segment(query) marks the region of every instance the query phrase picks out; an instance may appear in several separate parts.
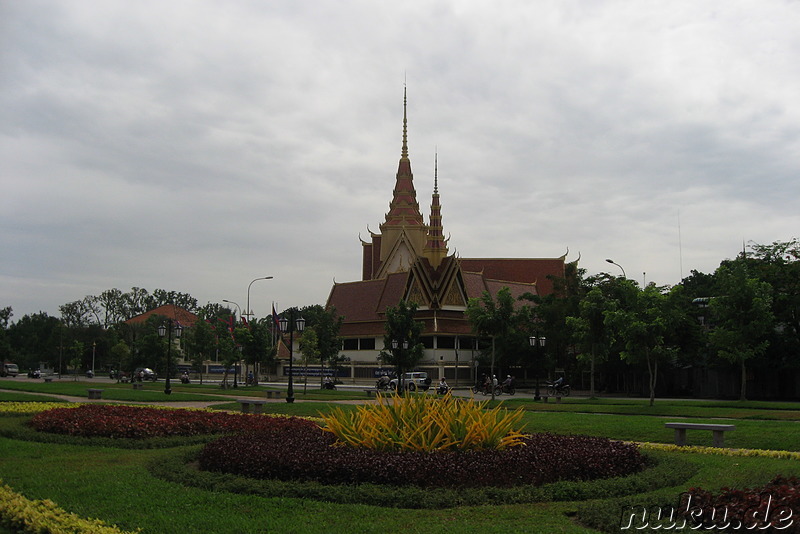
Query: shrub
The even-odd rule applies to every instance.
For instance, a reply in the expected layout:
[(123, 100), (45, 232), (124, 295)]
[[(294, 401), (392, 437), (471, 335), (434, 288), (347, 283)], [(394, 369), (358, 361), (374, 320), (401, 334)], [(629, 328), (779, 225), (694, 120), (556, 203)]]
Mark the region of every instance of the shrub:
[(730, 527), (734, 529), (759, 530), (772, 529), (792, 533), (800, 533), (800, 479), (793, 477), (784, 477), (779, 475), (767, 484), (761, 487), (738, 490), (724, 487), (718, 496), (699, 488), (693, 488), (683, 495), (677, 512), (697, 528), (710, 529), (721, 529)]
[(503, 449), (523, 444), (523, 434), (517, 427), (524, 413), (521, 408), (511, 413), (499, 407), (492, 410), (485, 410), (487, 402), (477, 403), (454, 398), (448, 395), (440, 399), (424, 395), (397, 396), (393, 395), (390, 402), (381, 395), (379, 403), (360, 406), (355, 412), (345, 412), (340, 408), (333, 409), (329, 414), (320, 414), (326, 425), (325, 430), (334, 434), (342, 444), (353, 447), (381, 450), (412, 450), (416, 451), (490, 449)]
[(139, 439), (172, 436), (192, 436), (251, 430), (266, 430), (303, 424), (317, 427), (314, 423), (296, 418), (276, 417), (181, 409), (166, 409), (117, 405), (84, 404), (75, 408), (58, 408), (39, 413), (32, 418), (30, 423), (37, 431), (76, 436)]
[(85, 519), (59, 508), (55, 503), (49, 500), (30, 500), (16, 493), (9, 487), (0, 483), (0, 525), (14, 532), (33, 533), (112, 534), (125, 534), (121, 530), (96, 519)]
[(563, 480), (584, 480), (622, 476), (641, 470), (644, 464), (636, 446), (597, 437), (536, 434), (524, 437), (521, 446), (499, 450), (493, 449), (417, 451), (384, 451), (362, 448), (332, 446), (337, 438), (330, 433), (307, 425), (255, 433), (225, 436), (205, 445), (199, 456), (200, 469), (264, 479), (306, 480), (337, 484), (371, 483), (399, 486), (410, 485), (422, 487), (507, 487), (519, 485), (538, 485)]

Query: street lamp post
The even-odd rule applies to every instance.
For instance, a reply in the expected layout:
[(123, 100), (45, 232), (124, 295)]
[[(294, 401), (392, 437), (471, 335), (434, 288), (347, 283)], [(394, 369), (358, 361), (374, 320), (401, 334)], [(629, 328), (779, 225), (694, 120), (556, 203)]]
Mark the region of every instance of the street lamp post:
[(455, 378), (454, 387), (458, 387), (458, 378), (459, 356), (459, 338), (460, 337), (456, 336), (454, 345), (455, 355)]
[(299, 316), (295, 317), (295, 309), (290, 309), (290, 318), (288, 319), (283, 315), (279, 320), (280, 332), (285, 333), (288, 331), (290, 335), (289, 348), (290, 355), (289, 362), (289, 376), (286, 401), (288, 403), (294, 403), (293, 372), (293, 334), (295, 330), (302, 332), (305, 327), (305, 319)]
[[(247, 291), (246, 312), (248, 323), (252, 320), (253, 313), (250, 307), (250, 289), (253, 283), (259, 280), (268, 280), (273, 279), (273, 276), (263, 276), (265, 277), (260, 277), (253, 280), (249, 283)], [(252, 385), (257, 385), (258, 381), (258, 377), (260, 372), (259, 364), (254, 361), (254, 377), (255, 379)]]
[(173, 330), (173, 320), (168, 318), (166, 326), (163, 324), (158, 327), (158, 332), (160, 337), (168, 336), (168, 345), (166, 367), (166, 376), (164, 393), (168, 395), (171, 394), (170, 375), (170, 369), (171, 353), (173, 333), (176, 339), (180, 339), (182, 332), (182, 328), (180, 324), (175, 321), (175, 327)]
[[(547, 339), (543, 336), (530, 336), (529, 338), (530, 346), (534, 348), (535, 354), (538, 356), (545, 345)], [(539, 385), (539, 367), (538, 363), (536, 366), (535, 379), (535, 385), (534, 400), (541, 400)]]
[(96, 345), (96, 341), (93, 341), (92, 348), (93, 346), (92, 359), (92, 366), (91, 370), (92, 378), (94, 378), (95, 374), (95, 365)]
[(611, 264), (615, 265), (621, 269), (622, 273), (624, 278), (627, 278), (624, 268), (622, 266), (615, 262), (611, 259), (606, 259), (605, 261)]
[(264, 277), (260, 277), (253, 280), (249, 283), (247, 291), (246, 312), (245, 314), (248, 318), (248, 322), (252, 319), (253, 314), (250, 308), (250, 289), (252, 285), (255, 281), (262, 280), (266, 280), (273, 279), (273, 276), (266, 276)]

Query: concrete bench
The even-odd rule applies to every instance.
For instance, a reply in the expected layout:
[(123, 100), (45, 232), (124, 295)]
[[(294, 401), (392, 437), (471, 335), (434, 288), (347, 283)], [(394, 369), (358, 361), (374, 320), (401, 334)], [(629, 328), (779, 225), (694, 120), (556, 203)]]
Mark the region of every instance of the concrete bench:
[(710, 424), (694, 423), (672, 422), (667, 422), (664, 427), (675, 429), (675, 444), (681, 446), (686, 444), (686, 429), (707, 430), (713, 431), (713, 446), (722, 448), (724, 445), (724, 432), (736, 429), (734, 424)]
[(365, 389), (364, 391), (366, 395), (366, 396), (371, 398), (375, 396), (378, 392), (375, 388), (371, 388), (373, 389)]
[(258, 414), (263, 413), (263, 405), (267, 402), (263, 400), (245, 399), (237, 399), (237, 402), (241, 404), (241, 411), (244, 413), (250, 413), (250, 406), (253, 405), (253, 413)]
[(133, 383), (132, 386), (134, 390), (142, 390), (143, 388), (143, 384), (141, 383)]
[(101, 398), (103, 390), (101, 389), (88, 389), (88, 398), (96, 400)]
[(53, 379), (52, 376), (46, 376), (48, 377), (44, 377), (44, 382), (47, 383), (51, 383)]
[(281, 391), (273, 390), (266, 390), (265, 393), (266, 398), (270, 399), (277, 398), (275, 399), (280, 398), (280, 396), (282, 392)]
[[(545, 395), (541, 396), (541, 398), (546, 404), (548, 402), (549, 396)], [(557, 399), (556, 400), (556, 403), (561, 403), (562, 398), (561, 396), (557, 396), (553, 398)]]

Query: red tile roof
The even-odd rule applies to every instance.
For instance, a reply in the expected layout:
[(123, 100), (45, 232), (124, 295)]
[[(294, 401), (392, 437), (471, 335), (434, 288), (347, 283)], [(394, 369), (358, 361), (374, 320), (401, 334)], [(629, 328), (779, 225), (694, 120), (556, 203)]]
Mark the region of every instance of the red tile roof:
[(197, 315), (183, 308), (170, 304), (166, 304), (153, 309), (125, 321), (126, 324), (137, 324), (146, 322), (149, 317), (154, 316), (161, 316), (175, 320), (183, 327), (191, 327), (200, 319)]
[(481, 273), (488, 279), (531, 284), (537, 284), (538, 294), (543, 296), (553, 292), (553, 283), (547, 276), (564, 278), (564, 258), (460, 258), (462, 271)]

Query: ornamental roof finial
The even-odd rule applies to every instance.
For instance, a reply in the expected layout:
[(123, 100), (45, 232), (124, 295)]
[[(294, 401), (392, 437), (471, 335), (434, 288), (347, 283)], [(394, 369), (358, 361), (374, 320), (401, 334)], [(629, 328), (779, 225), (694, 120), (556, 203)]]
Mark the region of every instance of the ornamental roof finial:
[(404, 101), (403, 132), (402, 145), (401, 158), (406, 159), (408, 158), (407, 133), (407, 88), (404, 83)]

